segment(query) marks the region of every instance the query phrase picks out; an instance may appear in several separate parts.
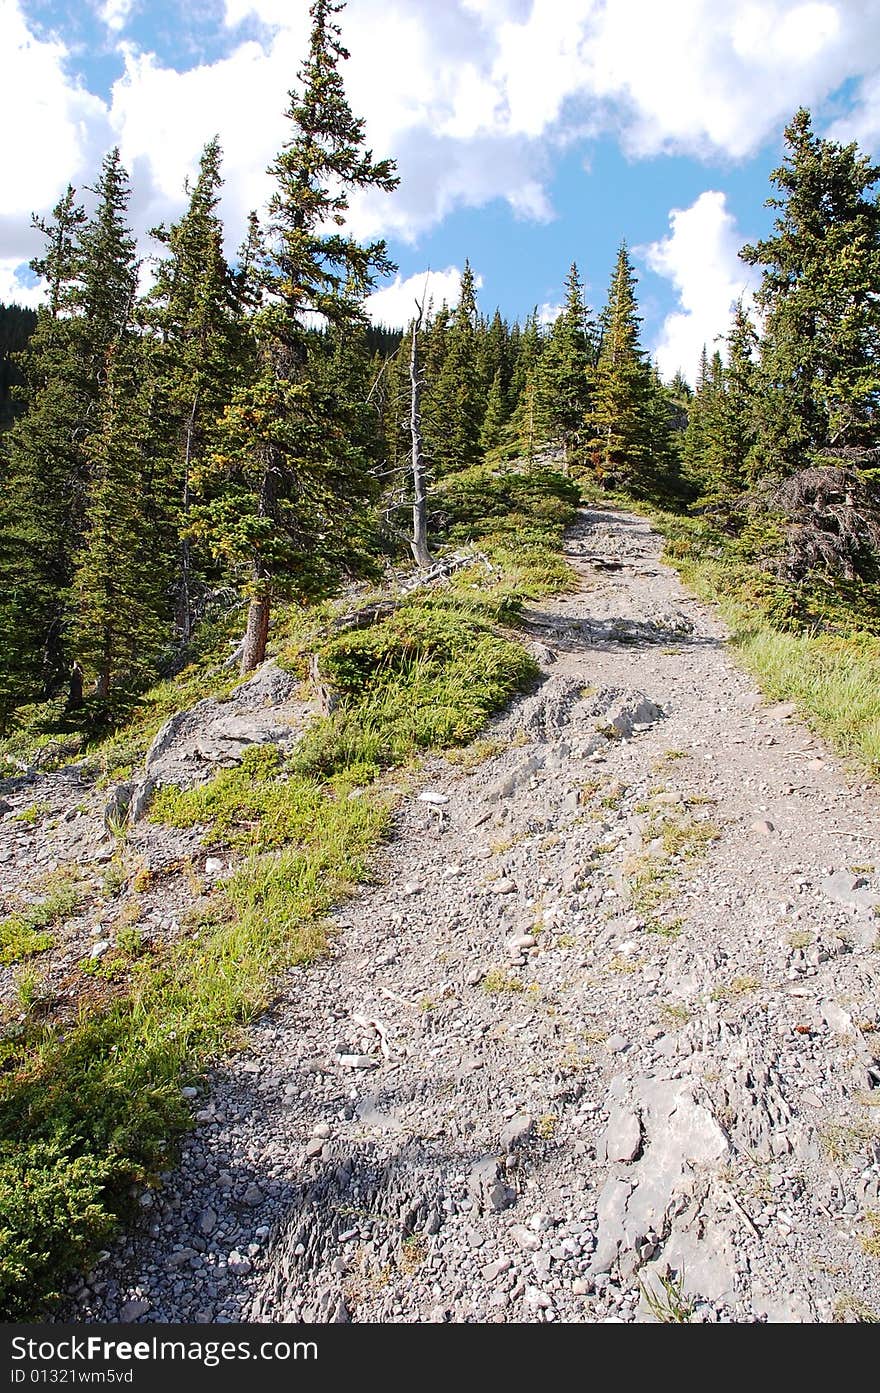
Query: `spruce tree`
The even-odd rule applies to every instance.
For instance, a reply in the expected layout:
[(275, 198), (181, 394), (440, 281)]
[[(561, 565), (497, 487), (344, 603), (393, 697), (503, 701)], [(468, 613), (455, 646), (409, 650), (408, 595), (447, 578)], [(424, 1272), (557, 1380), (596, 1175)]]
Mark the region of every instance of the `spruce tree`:
[(620, 486), (637, 491), (651, 470), (645, 432), (651, 392), (650, 373), (639, 342), (639, 318), (635, 294), (636, 278), (625, 241), (619, 250), (606, 305), (600, 320), (601, 338), (597, 363), (590, 375), (591, 398), (586, 421), (587, 447), (598, 480), (607, 486)]
[(527, 318), (518, 339), (516, 358), (512, 370), (510, 394), (513, 406), (509, 422), (504, 433), (505, 450), (522, 456), (531, 462), (547, 437), (549, 426), (543, 414), (545, 401), (539, 389), (540, 362), (545, 345), (535, 308)]
[(67, 661), (64, 638), (65, 605), (82, 528), (82, 497), (86, 479), (83, 446), (94, 396), (84, 362), (81, 319), (75, 308), (80, 266), (78, 246), (86, 215), (69, 185), (48, 221), (34, 220), (47, 243), (44, 255), (33, 260), (31, 268), (47, 282), (46, 303), (38, 310), (36, 327), (21, 361), (27, 408), (7, 434), (0, 527), (0, 668), (4, 669), (5, 706), (51, 694), (63, 679)]
[(478, 357), (478, 320), (474, 274), (467, 260), (462, 275), (459, 301), (449, 320), (443, 363), (429, 402), (432, 431), (432, 460), (439, 472), (476, 463), (481, 455), (480, 431), (486, 407), (486, 398), (481, 386)]
[(242, 249), (238, 274), (228, 266), (223, 251), (223, 228), (217, 211), (222, 185), (220, 145), (216, 136), (204, 149), (185, 215), (169, 228), (159, 227), (152, 234), (168, 251), (157, 264), (155, 281), (142, 316), (158, 336), (153, 368), (157, 379), (166, 483), (166, 522), (176, 529), (175, 621), (178, 637), (185, 642), (191, 637), (196, 593), (206, 585), (206, 558), (195, 554), (189, 528), (194, 478), (219, 442), (218, 423), (245, 366), (249, 341), (245, 322), (253, 248), (248, 242)]
[(719, 492), (729, 496), (743, 493), (749, 484), (748, 465), (755, 439), (756, 357), (758, 337), (741, 299), (736, 304), (731, 328), (727, 337), (727, 361), (723, 374), (723, 390), (720, 413), (720, 431), (722, 436), (721, 465), (718, 481)]
[(801, 107), (785, 131), (786, 153), (782, 164), (770, 177), (778, 192), (767, 204), (778, 210), (773, 235), (741, 250), (743, 260), (764, 270), (755, 299), (763, 317), (753, 470), (785, 473), (803, 467), (819, 451), (874, 443), (879, 395), (877, 365), (880, 358), (880, 209), (872, 191), (880, 179), (880, 166), (871, 164), (854, 143), (844, 146), (815, 135), (809, 112)]
[(72, 589), (72, 649), (84, 670), (95, 675), (95, 697), (104, 702), (114, 689), (133, 692), (152, 674), (168, 633), (167, 563), (150, 505), (154, 446), (151, 386), (138, 340), (123, 335), (107, 354), (97, 423), (87, 442), (89, 477), (86, 513), (86, 535)]
[(481, 429), (480, 438), (481, 448), (486, 452), (496, 449), (503, 442), (504, 428), (508, 419), (508, 406), (503, 384), (502, 372), (500, 368), (496, 372), (487, 398), (486, 409)]
[(565, 305), (555, 321), (540, 360), (536, 383), (540, 404), (540, 416), (545, 425), (550, 441), (562, 447), (564, 473), (582, 462), (585, 418), (588, 407), (588, 375), (595, 362), (595, 340), (594, 329), (585, 303), (583, 287), (576, 263), (572, 263), (565, 282)]
[(263, 301), (253, 320), (259, 362), (254, 380), (236, 393), (225, 415), (222, 439), (212, 467), (226, 480), (217, 498), (194, 513), (197, 532), (230, 564), (250, 599), (241, 671), (245, 673), (264, 660), (273, 598), (284, 594), (303, 599), (331, 575), (344, 538), (373, 486), (362, 454), (347, 438), (336, 392), (308, 369), (314, 342), (308, 318), (316, 314), (340, 331), (365, 320), (363, 302), (377, 277), (393, 269), (383, 241), (363, 245), (343, 232), (350, 191), (365, 189), (391, 190), (398, 184), (392, 161), (376, 161), (364, 145), (364, 122), (352, 115), (338, 66), (348, 57), (335, 17), (344, 6), (331, 0), (313, 0), (309, 52), (287, 110), (291, 133), (270, 170), (274, 180), (265, 246), (257, 261)]

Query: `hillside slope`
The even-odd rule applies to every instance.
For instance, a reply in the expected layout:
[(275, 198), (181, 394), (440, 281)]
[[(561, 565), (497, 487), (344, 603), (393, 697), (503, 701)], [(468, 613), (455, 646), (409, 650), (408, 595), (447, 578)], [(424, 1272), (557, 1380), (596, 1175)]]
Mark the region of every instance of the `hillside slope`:
[(769, 707), (725, 653), (723, 626), (659, 561), (660, 541), (645, 521), (618, 512), (586, 512), (569, 534), (567, 553), (581, 587), (527, 612), (546, 680), (496, 720), (488, 738), (453, 760), (432, 759), (403, 794), (378, 874), (339, 912), (329, 957), (293, 970), (278, 1003), (249, 1033), (246, 1052), (215, 1071), (193, 1103), (197, 1125), (162, 1190), (143, 1192), (144, 1223), (98, 1265), (68, 1313), (87, 1320), (736, 1320), (874, 1319), (880, 1222), (877, 917), (880, 889), (876, 790), (858, 784), (786, 707)]

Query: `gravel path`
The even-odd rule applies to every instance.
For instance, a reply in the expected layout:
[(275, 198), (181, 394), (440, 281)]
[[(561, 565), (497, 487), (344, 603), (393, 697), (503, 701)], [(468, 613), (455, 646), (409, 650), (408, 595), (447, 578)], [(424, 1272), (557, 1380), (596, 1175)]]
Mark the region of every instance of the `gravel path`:
[(583, 514), (567, 545), (581, 588), (529, 614), (546, 681), (506, 713), (467, 762), (432, 761), (419, 788), (407, 794), (374, 878), (340, 911), (332, 956), (290, 975), (275, 1010), (250, 1030), (246, 1051), (216, 1071), (194, 1105), (197, 1123), (162, 1190), (142, 1195), (143, 1223), (108, 1254), (73, 1298), (78, 1319), (165, 1321), (629, 1321), (645, 1319), (832, 1321), (880, 1311), (880, 1197), (880, 1098), (877, 923), (880, 845), (876, 790), (858, 785), (785, 706), (769, 707), (725, 653), (723, 627), (658, 560), (660, 540), (642, 519), (608, 512)]

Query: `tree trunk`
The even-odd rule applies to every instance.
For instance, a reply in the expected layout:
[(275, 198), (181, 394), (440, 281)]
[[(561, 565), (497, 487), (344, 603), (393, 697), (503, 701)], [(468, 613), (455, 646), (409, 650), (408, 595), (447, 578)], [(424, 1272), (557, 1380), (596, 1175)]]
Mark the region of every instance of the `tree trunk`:
[(83, 705), (83, 671), (78, 662), (74, 661), (69, 674), (68, 695), (66, 705), (66, 711), (76, 711), (81, 709)]
[(418, 359), (418, 336), (422, 319), (422, 308), (419, 304), (417, 318), (413, 321), (410, 360), (411, 403), (410, 425), (412, 442), (413, 506), (412, 514), (413, 528), (410, 545), (417, 565), (423, 570), (433, 565), (427, 542), (427, 500), (424, 463), (422, 452), (421, 419), (420, 409), (422, 381)]
[[(192, 635), (192, 607), (190, 587), (191, 559), (191, 545), (188, 537), (184, 535), (181, 540), (180, 555), (180, 568), (178, 582), (178, 603), (176, 621), (181, 640), (184, 644), (189, 642)], [(188, 518), (190, 499), (190, 477), (193, 439), (195, 430), (195, 421), (199, 394), (198, 389), (194, 396), (186, 431), (182, 504), (184, 526)]]
[(253, 670), (265, 660), (270, 618), (270, 600), (268, 596), (251, 597), (249, 607), (240, 668), (241, 675), (245, 675)]
[[(254, 559), (252, 577), (256, 593), (251, 597), (243, 645), (240, 671), (243, 676), (252, 671), (265, 660), (269, 628), (271, 600), (271, 577), (259, 560)], [(279, 469), (270, 447), (265, 463), (260, 487), (259, 506), (259, 516), (274, 519), (279, 485)]]

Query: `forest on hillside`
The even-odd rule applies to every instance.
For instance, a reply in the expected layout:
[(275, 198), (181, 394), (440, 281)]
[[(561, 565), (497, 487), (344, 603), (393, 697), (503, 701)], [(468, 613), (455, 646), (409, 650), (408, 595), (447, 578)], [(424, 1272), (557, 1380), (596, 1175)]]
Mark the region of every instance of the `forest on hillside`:
[[(876, 627), (878, 400), (880, 389), (880, 171), (857, 148), (819, 138), (805, 109), (785, 129), (785, 159), (773, 175), (774, 232), (740, 254), (763, 277), (753, 305), (736, 305), (727, 343), (707, 345), (694, 390), (681, 374), (664, 383), (641, 343), (636, 273), (624, 239), (602, 307), (588, 307), (576, 256), (565, 280), (565, 304), (554, 323), (511, 323), (478, 305), (472, 269), (465, 264), (458, 304), (413, 306), (414, 324), (403, 333), (371, 327), (363, 309), (368, 294), (393, 268), (383, 241), (361, 245), (344, 230), (349, 194), (369, 188), (395, 196), (394, 162), (375, 158), (345, 96), (337, 3), (314, 0), (310, 51), (287, 109), (290, 133), (271, 169), (275, 189), (265, 214), (252, 213), (236, 256), (228, 262), (218, 208), (223, 176), (220, 143), (209, 138), (180, 220), (154, 230), (153, 276), (145, 293), (128, 213), (131, 187), (118, 150), (108, 152), (84, 203), (70, 185), (40, 229), (46, 246), (32, 266), (46, 288), (37, 316), (12, 306), (0, 309), (0, 720), (5, 728), (44, 702), (53, 720), (97, 729), (152, 681), (183, 667), (207, 624), (232, 611), (240, 615), (242, 673), (261, 663), (277, 603), (307, 603), (410, 553), (413, 495), (424, 492), (422, 562), (449, 538), (444, 490), (455, 477), (470, 490), (476, 515), (493, 472), (552, 467), (585, 491), (596, 489), (706, 518), (765, 574), (781, 623), (816, 616), (815, 588), (852, 599), (869, 630)], [(413, 433), (420, 438), (420, 474), (412, 476)]]

